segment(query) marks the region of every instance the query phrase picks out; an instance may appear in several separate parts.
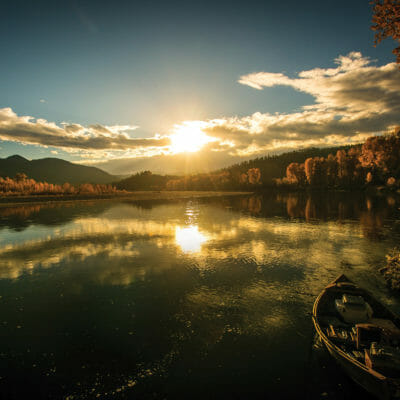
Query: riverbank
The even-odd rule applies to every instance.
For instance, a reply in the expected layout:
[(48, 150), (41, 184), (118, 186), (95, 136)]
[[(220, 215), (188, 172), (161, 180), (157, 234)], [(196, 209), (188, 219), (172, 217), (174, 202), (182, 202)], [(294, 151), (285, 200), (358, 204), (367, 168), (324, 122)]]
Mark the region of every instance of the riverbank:
[(156, 200), (166, 200), (215, 197), (234, 196), (250, 195), (253, 192), (237, 192), (209, 191), (134, 191), (136, 192), (117, 193), (113, 194), (99, 195), (42, 195), (20, 196), (4, 196), (0, 197), (0, 207), (5, 207), (27, 203), (32, 204), (36, 204), (58, 202), (71, 202), (82, 201), (105, 200), (128, 200), (133, 201)]

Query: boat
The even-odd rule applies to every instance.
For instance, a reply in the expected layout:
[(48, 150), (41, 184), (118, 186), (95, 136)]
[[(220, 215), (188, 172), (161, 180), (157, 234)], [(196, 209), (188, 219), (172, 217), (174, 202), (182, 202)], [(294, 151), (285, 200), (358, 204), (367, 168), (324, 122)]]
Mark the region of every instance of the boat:
[(400, 399), (400, 318), (378, 301), (367, 291), (359, 287), (342, 274), (324, 288), (315, 301), (313, 308), (313, 322), (318, 336), (329, 352), (350, 378), (371, 394), (380, 399)]

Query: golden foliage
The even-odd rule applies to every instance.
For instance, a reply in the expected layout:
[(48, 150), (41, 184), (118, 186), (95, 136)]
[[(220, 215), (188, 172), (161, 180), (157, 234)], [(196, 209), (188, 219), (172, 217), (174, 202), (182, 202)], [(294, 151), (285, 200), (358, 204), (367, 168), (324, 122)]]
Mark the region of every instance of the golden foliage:
[[(375, 31), (375, 46), (385, 39), (390, 37), (394, 40), (400, 42), (400, 0), (374, 0), (369, 3), (373, 6), (373, 16), (372, 21), (374, 25), (370, 28)], [(397, 57), (397, 63), (400, 63), (400, 46), (399, 46), (392, 51)]]
[(279, 185), (285, 185), (302, 187), (306, 185), (318, 187), (356, 187), (371, 183), (385, 184), (390, 187), (394, 187), (399, 183), (400, 173), (400, 133), (396, 132), (393, 134), (381, 136), (376, 136), (368, 138), (361, 148), (353, 147), (347, 151), (343, 150), (338, 150), (335, 157), (331, 153), (327, 158), (319, 157), (307, 158), (304, 163), (293, 163), (289, 164), (286, 170), (286, 177), (275, 182)]
[(111, 185), (99, 184), (92, 184), (88, 183), (75, 186), (69, 183), (64, 183), (63, 185), (53, 184), (45, 182), (38, 182), (33, 179), (28, 178), (25, 174), (17, 173), (14, 179), (8, 177), (4, 178), (0, 177), (0, 194), (4, 196), (7, 195), (52, 195), (93, 194), (97, 195), (114, 193), (117, 191), (115, 187)]

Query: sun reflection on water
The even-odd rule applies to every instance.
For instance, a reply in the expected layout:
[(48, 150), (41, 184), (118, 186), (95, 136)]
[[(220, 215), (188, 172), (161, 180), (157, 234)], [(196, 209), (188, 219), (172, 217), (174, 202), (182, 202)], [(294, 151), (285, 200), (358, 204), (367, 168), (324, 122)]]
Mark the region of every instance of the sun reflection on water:
[(176, 243), (180, 246), (183, 252), (196, 253), (201, 251), (202, 244), (206, 242), (208, 239), (205, 235), (198, 230), (198, 226), (192, 225), (184, 227), (177, 226), (175, 232), (175, 239)]

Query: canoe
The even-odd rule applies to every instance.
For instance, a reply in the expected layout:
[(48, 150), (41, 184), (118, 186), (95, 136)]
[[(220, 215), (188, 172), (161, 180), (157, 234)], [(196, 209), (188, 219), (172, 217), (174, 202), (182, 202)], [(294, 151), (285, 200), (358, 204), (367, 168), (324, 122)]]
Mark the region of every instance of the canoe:
[(338, 363), (349, 377), (373, 395), (380, 399), (393, 399), (400, 398), (400, 319), (373, 297), (370, 293), (354, 284), (345, 275), (341, 275), (322, 290), (316, 300), (313, 307), (313, 322), (317, 333), (328, 351)]

